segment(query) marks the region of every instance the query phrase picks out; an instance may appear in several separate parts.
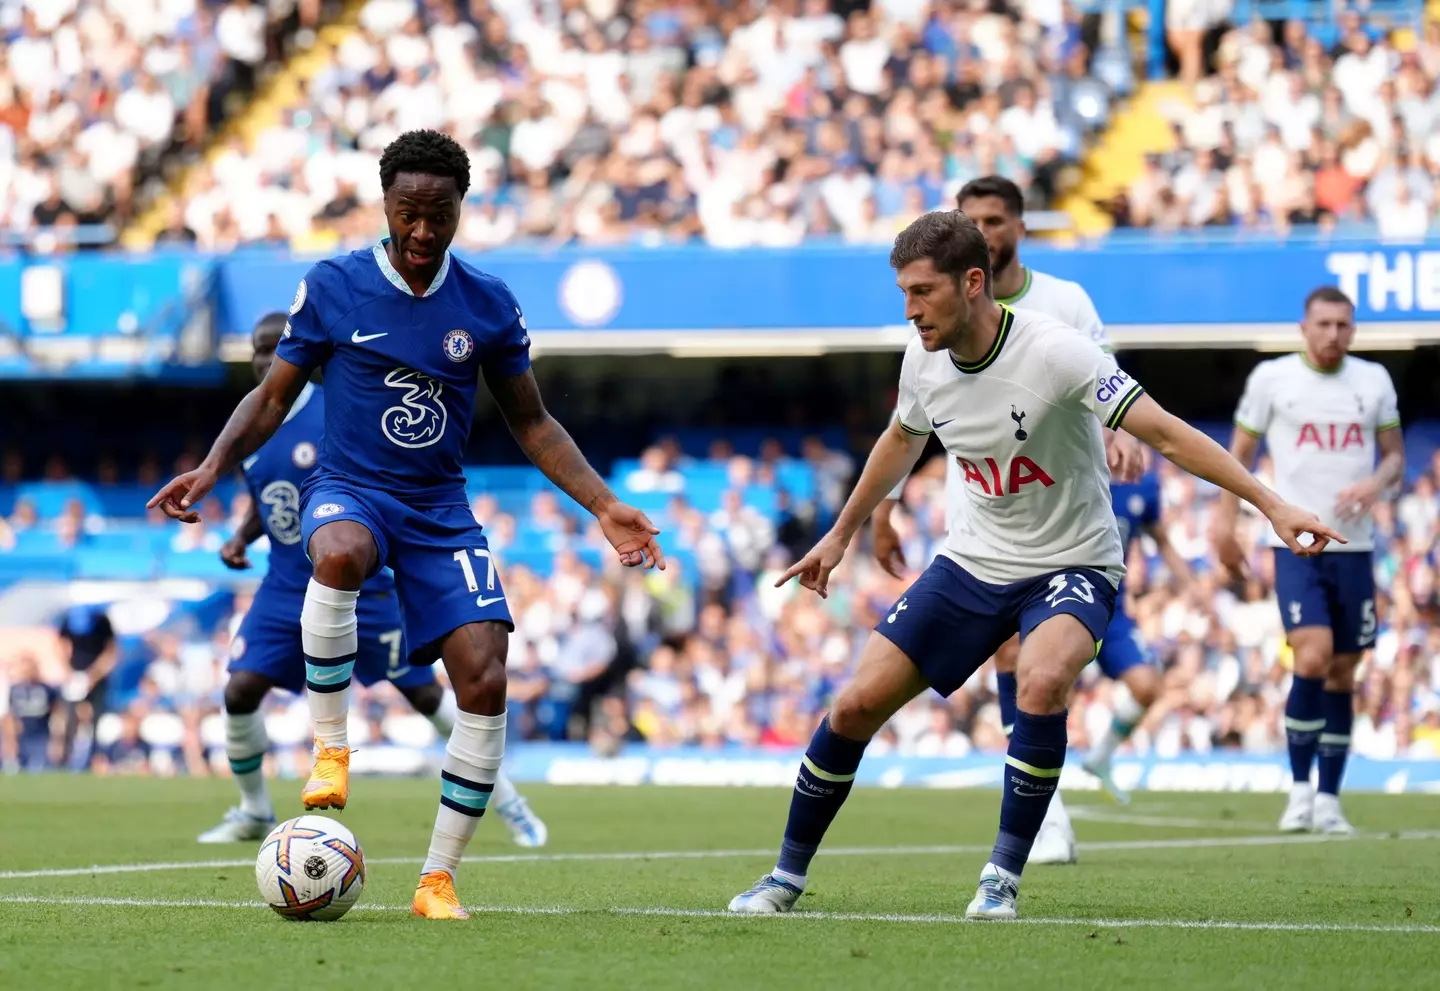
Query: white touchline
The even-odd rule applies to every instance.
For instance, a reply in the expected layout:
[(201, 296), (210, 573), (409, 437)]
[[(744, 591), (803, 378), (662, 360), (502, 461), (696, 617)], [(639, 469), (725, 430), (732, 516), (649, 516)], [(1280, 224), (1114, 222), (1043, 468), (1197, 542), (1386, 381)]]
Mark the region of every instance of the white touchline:
[[(1152, 840), (1100, 841), (1080, 845), (1088, 853), (1175, 849), (1278, 846), (1394, 840), (1440, 840), (1440, 830), (1390, 833), (1370, 832), (1347, 837), (1306, 834), (1283, 834), (1231, 837), (1206, 837)], [(650, 861), (761, 858), (773, 858), (776, 848), (673, 851), (641, 851), (482, 855), (464, 858), (465, 863), (490, 864), (565, 862)], [(164, 862), (21, 870), (0, 872), (0, 880), (136, 873), (196, 869), (234, 869), (254, 866), (251, 859)], [(821, 848), (821, 857), (911, 856), (924, 855), (965, 855), (991, 852), (991, 844)], [(366, 857), (368, 865), (400, 865), (421, 863), (421, 857)]]
[[(966, 924), (964, 916), (945, 914), (854, 913), (801, 911), (767, 916), (739, 915), (728, 911), (658, 907), (610, 907), (593, 909), (569, 906), (466, 906), (471, 913), (541, 916), (575, 916), (592, 915), (696, 918), (774, 924), (771, 920), (788, 920), (922, 924)], [(1091, 927), (1098, 929), (1155, 928), (1306, 932), (1421, 934), (1440, 933), (1440, 926), (1421, 924), (1310, 923), (1273, 921), (1130, 919), (1046, 917), (1031, 917), (1005, 922), (973, 923), (982, 926), (1013, 925)], [(130, 908), (201, 908), (253, 910), (267, 907), (259, 901), (236, 901), (11, 895), (0, 895), (0, 903)], [(409, 912), (409, 905), (360, 905), (353, 911)]]

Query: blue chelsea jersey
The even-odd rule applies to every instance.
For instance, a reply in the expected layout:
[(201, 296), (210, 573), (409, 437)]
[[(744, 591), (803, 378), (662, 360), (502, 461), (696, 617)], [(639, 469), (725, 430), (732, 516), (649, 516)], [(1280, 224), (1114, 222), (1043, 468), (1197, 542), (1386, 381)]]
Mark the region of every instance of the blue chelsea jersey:
[[(303, 593), (313, 570), (301, 541), (301, 487), (316, 467), (318, 452), (322, 443), (326, 403), (324, 390), (312, 383), (306, 385), (284, 421), (269, 441), (242, 463), (242, 472), (270, 542), (269, 571), (264, 581), (270, 586)], [(387, 592), (394, 589), (393, 575), (383, 568), (363, 586), (366, 592)]]
[(1160, 488), (1157, 474), (1151, 471), (1134, 483), (1111, 483), (1112, 504), (1122, 543), (1127, 556), (1131, 542), (1139, 536), (1142, 531), (1158, 524), (1160, 515)]
[(504, 377), (523, 373), (530, 366), (528, 333), (517, 301), (503, 281), (483, 273), (448, 253), (426, 294), (416, 297), (390, 262), (383, 243), (320, 263), (310, 269), (297, 290), (276, 356), (303, 369), (323, 368), (328, 399), (319, 463), (322, 472), (403, 497), (463, 497), (462, 455), (467, 444), (482, 369)]

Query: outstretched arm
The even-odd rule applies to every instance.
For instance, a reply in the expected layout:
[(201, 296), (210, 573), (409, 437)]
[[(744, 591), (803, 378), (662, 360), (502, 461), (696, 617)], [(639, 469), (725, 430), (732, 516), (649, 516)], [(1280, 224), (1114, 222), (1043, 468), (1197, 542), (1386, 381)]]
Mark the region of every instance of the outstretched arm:
[(528, 368), (518, 374), (506, 375), (493, 372), (487, 368), (485, 372), (486, 383), (497, 403), (512, 435), (531, 462), (554, 484), (597, 518), (607, 538), (619, 553), (622, 563), (628, 566), (657, 564), (664, 569), (663, 555), (653, 537), (660, 532), (641, 511), (620, 502), (589, 463), (566, 430), (545, 408), (532, 371)]
[(198, 522), (201, 516), (192, 507), (209, 493), (219, 478), (233, 471), (242, 459), (260, 448), (276, 431), (308, 380), (308, 372), (276, 356), (265, 379), (241, 400), (199, 468), (176, 477), (147, 502), (147, 508), (158, 506), (170, 517), (188, 523)]
[(895, 416), (877, 441), (851, 494), (831, 529), (807, 555), (787, 570), (776, 582), (777, 587), (799, 575), (801, 585), (817, 592), (824, 598), (828, 593), (828, 578), (840, 561), (858, 529), (896, 485), (912, 469), (924, 450), (927, 436), (906, 431)]
[[(1123, 415), (1123, 428), (1184, 470), (1215, 484), (1256, 506), (1270, 521), (1276, 532), (1294, 553), (1303, 556), (1319, 553), (1332, 540), (1345, 544), (1344, 537), (1322, 524), (1314, 515), (1287, 503), (1261, 483), (1223, 448), (1201, 432), (1166, 411), (1147, 395), (1141, 394)], [(1300, 544), (1297, 537), (1307, 532), (1315, 538), (1307, 545)]]

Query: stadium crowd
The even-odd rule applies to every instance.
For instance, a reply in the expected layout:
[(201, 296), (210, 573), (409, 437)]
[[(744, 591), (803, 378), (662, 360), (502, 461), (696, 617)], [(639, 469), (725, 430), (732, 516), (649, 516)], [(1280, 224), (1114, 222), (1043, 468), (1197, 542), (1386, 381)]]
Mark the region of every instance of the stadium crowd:
[(473, 165), (472, 186), (458, 244), (477, 250), (516, 240), (655, 245), (700, 237), (714, 246), (787, 246), (818, 235), (882, 244), (918, 213), (942, 205), (969, 178), (1000, 171), (1022, 183), (1037, 207), (1049, 204), (1061, 165), (1074, 159), (1110, 92), (1089, 74), (1079, 18), (1066, 4), (819, 0), (562, 0), (368, 0), (357, 30), (337, 47), (333, 63), (309, 80), (303, 99), (249, 148), (237, 139), (195, 180), (173, 225), (211, 248), (271, 240), (320, 249), (369, 243), (377, 234), (375, 166), (382, 146), (405, 129), (443, 128), (469, 149)]
[[(1412, 30), (1388, 31), (1353, 8), (1338, 14), (1334, 42), (1328, 45), (1301, 20), (1275, 24), (1260, 20), (1232, 27), (1225, 20), (1230, 5), (1190, 0), (1166, 5), (1190, 98), (1165, 107), (1174, 134), (1173, 151), (1149, 156), (1143, 173), (1108, 205), (1119, 226), (1170, 230), (1228, 225), (1288, 231), (1296, 225), (1317, 224), (1323, 231), (1351, 221), (1372, 222), (1384, 240), (1422, 240), (1433, 227), (1440, 200), (1440, 103), (1440, 22), (1430, 18), (1420, 34)], [(1207, 32), (1221, 32), (1207, 60), (1200, 41)]]
[[(537, 493), (519, 513), (506, 513), (484, 492), (474, 501), (501, 566), (517, 627), (509, 654), (512, 734), (519, 739), (586, 739), (601, 753), (633, 740), (663, 747), (802, 747), (873, 625), (903, 589), (856, 547), (827, 600), (773, 583), (778, 572), (806, 548), (844, 493), (855, 462), (845, 453), (812, 443), (805, 457), (816, 477), (814, 502), (760, 512), (739, 499), (739, 490), (764, 479), (775, 444), (759, 459), (731, 456), (723, 463), (731, 484), (715, 511), (704, 513), (674, 494), (661, 515), (673, 561), (665, 572), (642, 573), (584, 563), (599, 538), (582, 530), (549, 492)], [(1145, 540), (1132, 557), (1125, 604), (1164, 671), (1164, 693), (1128, 746), (1162, 756), (1227, 748), (1258, 754), (1283, 752), (1288, 661), (1258, 516), (1243, 523), (1253, 552), (1251, 581), (1237, 589), (1217, 574), (1206, 533), (1214, 492), (1162, 462), (1163, 522), (1171, 541), (1199, 576), (1193, 587), (1179, 589)], [(135, 693), (100, 719), (92, 748), (91, 720), (107, 708), (105, 681), (116, 665), (110, 621), (103, 611), (76, 609), (65, 615), (59, 640), (49, 633), (12, 657), (0, 701), (8, 710), (0, 749), (7, 767), (85, 766), (112, 773), (206, 773), (223, 766), (223, 735), (217, 715), (229, 643), (250, 598), (242, 590), (228, 613), (211, 625), (165, 625), (144, 636), (144, 674)], [(1440, 543), (1439, 453), (1402, 495), (1378, 509), (1379, 637), (1360, 674), (1354, 750), (1373, 757), (1440, 754), (1440, 602), (1436, 550)], [(1004, 748), (989, 665), (947, 702), (930, 693), (901, 711), (875, 740), (876, 752), (955, 756)], [(356, 695), (351, 736), (364, 747), (433, 745), (433, 731), (387, 685)], [(912, 476), (896, 520), (911, 567), (924, 566), (941, 539), (943, 473), (937, 458)], [(274, 693), (267, 721), (281, 771), (303, 772), (310, 742), (305, 700)], [(1071, 707), (1071, 743), (1082, 748), (1109, 724), (1112, 689), (1089, 669)], [(673, 444), (649, 448), (624, 483), (634, 493), (676, 493), (686, 468)], [(544, 569), (506, 563), (538, 549), (548, 556)], [(222, 526), (199, 537), (201, 549), (218, 550)], [(242, 495), (229, 515), (235, 521), (245, 509)]]
[(185, 150), (196, 151), (234, 103), (254, 89), (260, 66), (280, 56), (282, 36), (317, 25), (322, 4), (313, 0), (0, 0), (0, 226), (17, 233), (37, 228), (73, 229), (77, 224), (123, 224), (133, 214), (138, 186), (159, 173), (163, 156)]

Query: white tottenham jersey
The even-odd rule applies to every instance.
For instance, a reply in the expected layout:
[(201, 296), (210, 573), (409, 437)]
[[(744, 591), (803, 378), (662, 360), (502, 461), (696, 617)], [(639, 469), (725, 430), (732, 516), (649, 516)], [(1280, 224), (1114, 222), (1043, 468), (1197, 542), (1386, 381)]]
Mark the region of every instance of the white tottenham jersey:
[[(1038, 312), (1079, 331), (1107, 352), (1113, 349), (1095, 306), (1085, 290), (1078, 283), (1026, 268), (1023, 286), (1015, 295), (997, 301), (1004, 305)], [(945, 489), (946, 520), (947, 528), (953, 529), (966, 502), (961, 490), (962, 475), (957, 462), (947, 458)], [(897, 501), (902, 495), (904, 480), (889, 496)]]
[(983, 361), (964, 366), (947, 350), (926, 352), (918, 337), (910, 342), (903, 361), (896, 414), (901, 427), (914, 434), (936, 433), (958, 468), (964, 510), (955, 515), (942, 552), (983, 582), (1007, 584), (1075, 566), (1100, 570), (1117, 586), (1124, 573), (1124, 555), (1112, 506), (1101, 426), (1117, 427), (1144, 390), (1115, 364), (1114, 358), (1072, 328), (1038, 312), (1006, 308), (995, 345)]
[[(1376, 432), (1400, 427), (1396, 393), (1388, 371), (1380, 364), (1347, 355), (1334, 373), (1315, 369), (1300, 353), (1263, 361), (1250, 374), (1234, 418), (1238, 427), (1265, 439), (1273, 465), (1276, 492), (1286, 501), (1315, 513), (1323, 522), (1339, 531), (1350, 543), (1329, 545), (1325, 552), (1366, 551), (1373, 549), (1373, 521), (1369, 516), (1343, 523), (1335, 515), (1338, 493), (1374, 473), (1377, 459)], [(1266, 543), (1274, 547), (1285, 546), (1270, 527)]]
[(1003, 305), (1037, 311), (1081, 332), (1106, 351), (1113, 350), (1096, 308), (1085, 289), (1077, 283), (1025, 267), (1025, 281), (1016, 295), (996, 300)]

